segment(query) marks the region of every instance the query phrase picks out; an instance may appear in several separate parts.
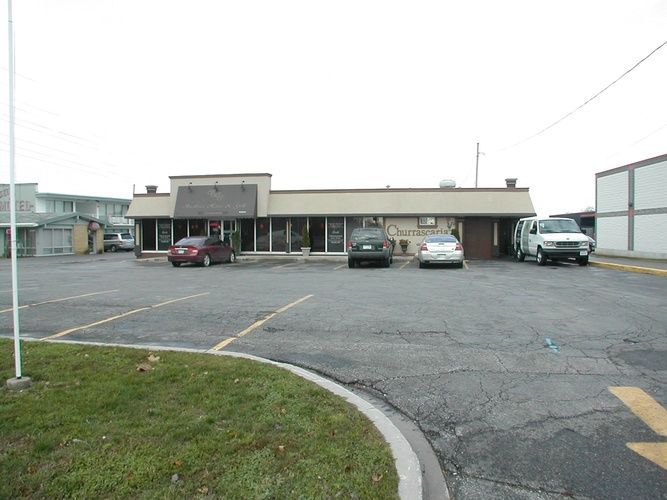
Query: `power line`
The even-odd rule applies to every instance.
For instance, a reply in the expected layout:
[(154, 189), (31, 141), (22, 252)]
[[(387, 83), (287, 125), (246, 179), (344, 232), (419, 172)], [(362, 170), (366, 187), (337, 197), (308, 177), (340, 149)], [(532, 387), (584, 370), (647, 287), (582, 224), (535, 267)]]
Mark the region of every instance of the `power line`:
[(537, 137), (560, 123), (581, 109), (606, 91), (630, 73), (659, 50), (667, 44), (667, 40), (661, 44), (627, 70), (615, 80), (577, 107), (546, 127), (534, 134), (508, 147), (502, 148), (497, 151), (504, 151), (513, 148)]

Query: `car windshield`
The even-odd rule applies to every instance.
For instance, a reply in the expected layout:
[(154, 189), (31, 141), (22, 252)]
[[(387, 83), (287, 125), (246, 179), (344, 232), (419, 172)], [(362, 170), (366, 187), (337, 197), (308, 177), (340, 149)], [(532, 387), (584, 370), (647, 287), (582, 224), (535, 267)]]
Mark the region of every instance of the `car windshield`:
[(350, 237), (355, 240), (384, 239), (384, 233), (381, 229), (373, 228), (365, 228), (361, 229), (355, 229)]
[(182, 239), (175, 243), (175, 246), (202, 246), (206, 240), (206, 237), (187, 237)]
[(579, 227), (575, 221), (570, 219), (546, 219), (539, 221), (539, 229), (541, 234), (560, 233), (580, 233), (581, 231)]
[(454, 236), (450, 235), (431, 235), (433, 236), (429, 236), (425, 239), (426, 243), (455, 243), (458, 241)]

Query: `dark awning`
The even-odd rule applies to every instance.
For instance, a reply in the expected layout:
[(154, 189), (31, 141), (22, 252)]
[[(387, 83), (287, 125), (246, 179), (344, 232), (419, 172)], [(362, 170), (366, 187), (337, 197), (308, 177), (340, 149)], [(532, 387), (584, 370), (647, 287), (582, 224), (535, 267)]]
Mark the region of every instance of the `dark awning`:
[(182, 186), (178, 188), (176, 203), (174, 213), (174, 218), (223, 218), (227, 217), (242, 218), (252, 218), (256, 217), (257, 185), (253, 184), (246, 184), (242, 185), (214, 185)]

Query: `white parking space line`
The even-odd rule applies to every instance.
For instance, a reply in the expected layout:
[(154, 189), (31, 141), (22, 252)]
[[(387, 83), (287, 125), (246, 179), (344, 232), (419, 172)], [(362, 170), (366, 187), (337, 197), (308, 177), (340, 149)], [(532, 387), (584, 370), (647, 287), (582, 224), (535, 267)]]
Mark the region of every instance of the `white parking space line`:
[(257, 321), (250, 326), (239, 333), (235, 336), (224, 340), (212, 347), (209, 351), (218, 351), (224, 348), (239, 338), (244, 336), (253, 331), (277, 315), (307, 300), (314, 296), (311, 294), (303, 297), (269, 314), (262, 319)]
[(281, 264), (283, 265), (274, 266), (273, 269), (278, 269), (293, 266), (297, 264), (293, 262), (289, 262), (291, 263)]
[[(56, 299), (35, 303), (24, 305), (19, 307), (18, 309), (23, 309), (52, 303), (56, 303), (75, 299), (103, 294), (118, 292), (120, 290), (111, 290), (96, 292), (85, 294), (67, 297)], [(0, 310), (0, 313), (8, 312), (13, 310), (13, 308), (7, 308), (9, 309)]]
[(469, 271), (468, 261), (466, 260), (463, 261), (463, 265), (467, 271), (468, 269)]
[(340, 265), (334, 268), (334, 270), (337, 270), (347, 266), (347, 264), (343, 264), (341, 265)]
[(139, 312), (146, 311), (184, 300), (186, 300), (210, 294), (207, 292), (198, 294), (179, 298), (163, 302), (152, 306), (144, 307), (132, 310), (125, 313), (108, 318), (89, 324), (77, 327), (71, 328), (47, 337), (41, 338), (40, 341), (50, 340), (62, 337), (74, 332), (106, 323), (122, 318), (135, 314)]
[(401, 269), (402, 269), (409, 265), (409, 264), (413, 262), (414, 259), (411, 259), (407, 261), (398, 268)]

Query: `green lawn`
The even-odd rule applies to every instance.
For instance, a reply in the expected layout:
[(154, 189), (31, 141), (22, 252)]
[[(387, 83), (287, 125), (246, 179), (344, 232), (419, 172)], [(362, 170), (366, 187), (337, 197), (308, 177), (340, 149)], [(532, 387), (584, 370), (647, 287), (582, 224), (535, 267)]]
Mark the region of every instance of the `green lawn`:
[[(374, 426), (350, 404), (319, 387), (275, 366), (230, 357), (173, 352), (155, 352), (160, 359), (149, 361), (149, 351), (143, 350), (29, 342), (22, 342), (23, 372), (34, 380), (32, 389), (22, 392), (8, 391), (3, 383), (14, 375), (13, 341), (0, 338), (0, 498), (339, 498), (397, 498), (398, 479), (390, 449)], [(146, 372), (136, 369), (145, 363)]]

